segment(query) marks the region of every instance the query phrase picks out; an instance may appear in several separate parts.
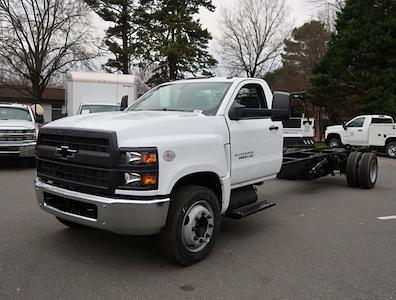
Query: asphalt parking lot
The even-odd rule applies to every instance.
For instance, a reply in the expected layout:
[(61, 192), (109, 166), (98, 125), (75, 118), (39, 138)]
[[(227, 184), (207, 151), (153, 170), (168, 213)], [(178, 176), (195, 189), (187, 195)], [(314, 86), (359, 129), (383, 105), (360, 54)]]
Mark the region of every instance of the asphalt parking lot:
[(22, 162), (11, 160), (0, 160), (0, 299), (174, 299), (178, 298), (201, 299), (396, 299), (396, 220), (378, 220), (380, 216), (396, 215), (396, 160), (380, 158), (380, 178), (374, 191), (348, 188), (344, 177), (328, 177), (312, 182), (290, 181), (272, 181), (260, 187), (260, 198), (278, 202), (275, 207), (239, 221), (224, 219), (220, 236), (214, 250), (208, 259), (192, 267), (184, 268), (167, 261), (159, 253), (155, 237), (129, 237), (93, 230), (74, 230), (66, 228), (53, 217), (41, 211), (36, 203), (33, 186), (34, 170), (26, 167)]

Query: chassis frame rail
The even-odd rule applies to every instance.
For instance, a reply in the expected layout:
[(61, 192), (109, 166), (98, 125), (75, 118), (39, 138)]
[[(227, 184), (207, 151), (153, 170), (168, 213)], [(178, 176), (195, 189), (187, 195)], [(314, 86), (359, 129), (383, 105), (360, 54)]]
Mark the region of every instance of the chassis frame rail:
[(368, 152), (371, 150), (366, 147), (360, 147), (358, 148), (327, 148), (308, 150), (302, 150), (288, 153), (284, 153), (282, 168), (278, 175), (278, 178), (283, 179), (297, 179), (310, 180), (329, 175), (334, 175), (336, 170), (342, 174), (346, 174), (346, 166), (348, 158), (351, 152)]

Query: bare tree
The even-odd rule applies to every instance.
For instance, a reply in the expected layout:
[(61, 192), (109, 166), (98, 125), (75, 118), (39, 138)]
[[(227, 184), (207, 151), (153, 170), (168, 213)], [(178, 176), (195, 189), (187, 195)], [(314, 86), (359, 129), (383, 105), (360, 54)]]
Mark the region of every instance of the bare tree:
[(52, 79), (61, 73), (77, 65), (89, 63), (91, 59), (98, 55), (97, 49), (94, 45), (94, 38), (88, 18), (90, 11), (88, 6), (81, 0), (0, 0), (0, 17), (2, 28), (0, 35), (0, 71), (6, 79), (25, 81), (29, 82), (31, 86), (30, 94), (35, 100), (40, 101), (45, 88)]
[(310, 2), (316, 6), (317, 18), (320, 21), (325, 24), (327, 29), (331, 31), (335, 31), (335, 25), (337, 17), (337, 13), (341, 11), (345, 4), (346, 0), (309, 0), (309, 2)]
[(221, 23), (222, 36), (218, 42), (219, 46), (219, 55), (223, 64), (227, 65), (231, 72), (239, 74), (243, 73), (250, 77), (264, 76), (269, 71), (279, 62), (279, 56), (283, 47), (283, 39), (289, 35), (291, 27), (287, 22), (288, 16), (288, 10), (285, 4), (285, 0), (240, 0), (235, 7), (223, 10), (222, 14)]

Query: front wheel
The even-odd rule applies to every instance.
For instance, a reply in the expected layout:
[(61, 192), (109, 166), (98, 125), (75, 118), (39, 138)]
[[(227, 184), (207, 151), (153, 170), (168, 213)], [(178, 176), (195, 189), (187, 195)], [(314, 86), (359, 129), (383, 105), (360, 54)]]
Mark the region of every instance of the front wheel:
[(391, 142), (387, 144), (386, 149), (386, 154), (388, 158), (391, 158), (396, 159), (396, 142)]
[(210, 189), (199, 186), (190, 185), (179, 188), (172, 196), (166, 225), (161, 235), (160, 241), (162, 250), (167, 256), (183, 265), (190, 265), (207, 257), (214, 245), (219, 230), (220, 222), (220, 206), (217, 197)]
[(339, 138), (335, 137), (333, 138), (331, 138), (328, 143), (328, 146), (332, 148), (338, 148), (342, 146), (341, 140)]

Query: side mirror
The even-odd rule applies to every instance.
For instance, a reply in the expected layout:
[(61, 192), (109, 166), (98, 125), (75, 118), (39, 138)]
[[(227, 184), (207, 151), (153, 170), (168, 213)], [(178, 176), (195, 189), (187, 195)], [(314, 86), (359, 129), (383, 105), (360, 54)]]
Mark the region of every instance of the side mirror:
[(35, 122), (39, 124), (43, 124), (44, 122), (44, 116), (42, 115), (36, 114), (35, 117)]
[(120, 110), (121, 111), (125, 110), (128, 106), (128, 96), (126, 95), (124, 96), (123, 96), (121, 101)]
[(290, 95), (289, 93), (281, 92), (274, 92), (271, 113), (271, 119), (274, 121), (281, 121), (288, 120), (290, 117)]
[(231, 107), (229, 111), (229, 116), (230, 120), (239, 120), (243, 118), (244, 116), (244, 107), (240, 106), (235, 106), (237, 107)]

